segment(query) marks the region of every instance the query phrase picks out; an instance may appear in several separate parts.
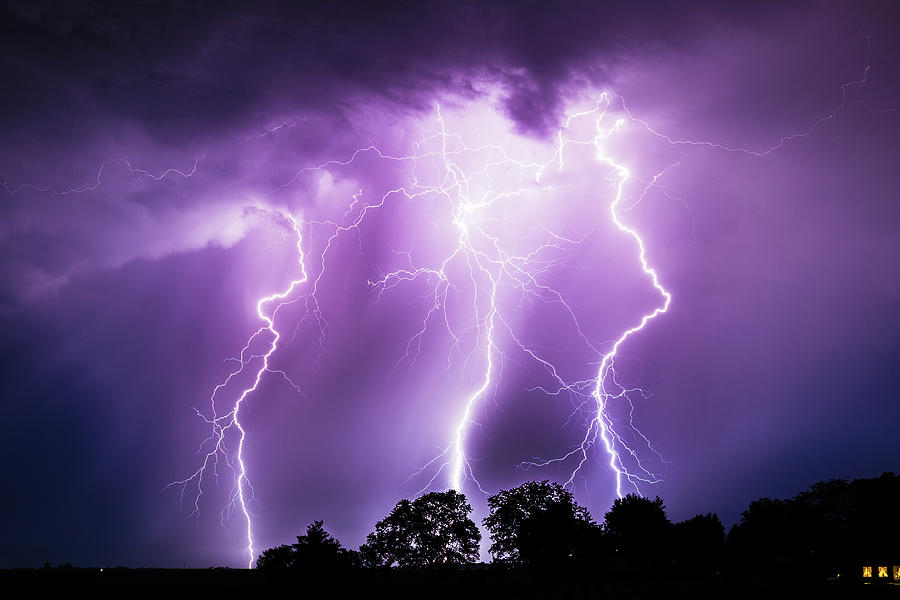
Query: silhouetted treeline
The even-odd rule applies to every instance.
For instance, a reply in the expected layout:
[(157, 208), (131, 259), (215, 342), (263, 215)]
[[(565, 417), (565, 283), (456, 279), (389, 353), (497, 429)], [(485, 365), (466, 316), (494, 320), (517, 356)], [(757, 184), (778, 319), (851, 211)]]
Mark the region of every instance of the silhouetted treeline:
[(848, 481), (835, 479), (818, 482), (791, 499), (783, 500), (764, 498), (752, 502), (728, 535), (729, 567), (751, 569), (777, 578), (794, 577), (819, 578), (838, 574), (855, 576), (860, 564), (869, 561), (900, 560), (900, 521), (897, 516), (900, 505), (900, 478), (889, 472), (875, 478)]
[(414, 500), (401, 500), (385, 518), (378, 522), (358, 552), (346, 549), (324, 530), (322, 521), (314, 522), (296, 544), (268, 549), (258, 558), (258, 569), (275, 573), (301, 572), (311, 575), (379, 573), (471, 573), (492, 578), (525, 575), (540, 579), (593, 580), (718, 579), (822, 581), (841, 572), (851, 576), (860, 561), (892, 559), (900, 525), (894, 514), (900, 502), (900, 481), (892, 472), (873, 479), (822, 481), (789, 500), (760, 499), (752, 502), (728, 535), (717, 515), (709, 512), (675, 524), (669, 520), (662, 499), (631, 494), (616, 500), (598, 524), (586, 508), (578, 505), (570, 491), (551, 481), (528, 482), (488, 497), (489, 514), (482, 522), (491, 539), (489, 564), (477, 563), (481, 533), (469, 516), (472, 510), (464, 495), (454, 491), (428, 493)]

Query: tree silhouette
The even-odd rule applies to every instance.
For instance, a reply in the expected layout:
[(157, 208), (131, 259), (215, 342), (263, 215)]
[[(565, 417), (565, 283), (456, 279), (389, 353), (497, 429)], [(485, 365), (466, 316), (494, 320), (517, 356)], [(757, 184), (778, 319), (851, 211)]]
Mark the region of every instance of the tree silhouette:
[(604, 530), (619, 557), (620, 568), (627, 572), (639, 571), (658, 574), (667, 570), (670, 546), (671, 524), (665, 512), (665, 507), (661, 498), (657, 497), (654, 501), (634, 494), (630, 494), (615, 500), (609, 512), (605, 514)]
[(552, 567), (575, 557), (579, 553), (580, 542), (586, 538), (595, 526), (587, 509), (578, 505), (570, 492), (557, 483), (544, 482), (527, 482), (515, 488), (504, 490), (488, 498), (490, 513), (482, 522), (491, 533), (492, 543), (490, 551), (496, 561), (512, 564), (545, 567)]
[(412, 501), (404, 499), (400, 501), (386, 518), (376, 523), (375, 530), (367, 536), (366, 543), (359, 548), (363, 562), (368, 566), (392, 566), (426, 568), (475, 562), (478, 558), (478, 547), (481, 537), (480, 531), (468, 516), (472, 510), (464, 495), (452, 490), (444, 492), (431, 492)]
[(900, 478), (889, 472), (878, 477), (849, 481), (832, 479), (816, 483), (793, 498), (785, 500), (763, 498), (751, 503), (742, 514), (741, 521), (732, 528), (727, 537), (727, 546), (734, 564), (766, 578), (822, 578), (840, 570), (853, 573), (859, 560), (895, 556), (896, 541), (900, 535), (900, 522), (896, 517), (896, 508), (900, 503)]
[(761, 498), (750, 503), (747, 510), (743, 511), (741, 521), (730, 530), (728, 537), (728, 543), (731, 550), (733, 564), (750, 573), (773, 577), (789, 573), (795, 578), (805, 568), (806, 548), (807, 540), (803, 530), (807, 527), (801, 523), (806, 520), (792, 500)]
[(718, 572), (721, 566), (723, 545), (725, 536), (724, 526), (714, 512), (704, 515), (698, 515), (688, 520), (677, 523), (673, 526), (672, 547), (674, 551), (676, 570), (683, 575), (707, 575)]
[(297, 543), (293, 545), (295, 560), (295, 567), (301, 570), (318, 573), (332, 572), (354, 566), (356, 552), (346, 550), (341, 546), (340, 542), (325, 531), (322, 520), (314, 522), (308, 526), (306, 535), (297, 537)]
[(260, 570), (284, 570), (294, 567), (294, 549), (290, 546), (282, 545), (276, 547), (270, 548), (264, 551), (257, 560), (256, 568)]
[(329, 574), (358, 566), (359, 560), (356, 552), (344, 549), (339, 542), (324, 529), (323, 521), (315, 521), (308, 526), (306, 535), (297, 536), (297, 543), (290, 546), (284, 545), (268, 549), (257, 560), (257, 568), (265, 570), (280, 570), (291, 569), (319, 575)]

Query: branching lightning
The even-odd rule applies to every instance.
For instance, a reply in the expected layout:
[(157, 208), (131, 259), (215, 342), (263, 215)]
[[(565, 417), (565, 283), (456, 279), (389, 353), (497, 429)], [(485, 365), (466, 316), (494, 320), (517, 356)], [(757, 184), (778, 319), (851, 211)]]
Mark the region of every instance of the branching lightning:
[[(211, 416), (207, 417), (196, 411), (212, 428), (211, 434), (201, 445), (201, 449), (208, 448), (198, 469), (187, 478), (171, 483), (167, 487), (180, 486), (183, 497), (188, 485), (195, 484), (197, 492), (194, 501), (192, 514), (199, 512), (200, 497), (203, 492), (203, 481), (210, 467), (216, 476), (219, 459), (223, 460), (235, 475), (235, 479), (230, 504), (225, 508), (238, 507), (246, 522), (246, 533), (248, 568), (252, 568), (256, 557), (249, 504), (253, 498), (254, 490), (248, 476), (244, 455), (246, 431), (240, 420), (240, 412), (248, 396), (258, 388), (264, 374), (268, 372), (280, 374), (294, 389), (301, 390), (283, 370), (270, 369), (269, 362), (272, 355), (276, 352), (281, 335), (275, 326), (278, 311), (293, 294), (296, 288), (308, 280), (303, 260), (302, 235), (299, 222), (291, 214), (276, 213), (272, 216), (286, 221), (297, 238), (300, 274), (285, 290), (262, 298), (257, 302), (257, 315), (264, 323), (247, 341), (238, 358), (239, 366), (227, 375), (223, 382), (215, 387), (210, 397)], [(218, 393), (227, 387), (233, 379), (240, 376), (254, 362), (258, 363), (251, 384), (244, 387), (226, 413), (219, 415), (216, 403)], [(268, 336), (266, 350), (261, 354), (251, 354), (251, 346), (262, 336)], [(227, 434), (237, 431), (236, 450), (229, 450)]]
[(117, 158), (106, 160), (101, 164), (93, 181), (89, 183), (66, 189), (60, 190), (51, 185), (37, 185), (29, 183), (14, 185), (5, 180), (1, 183), (8, 194), (13, 195), (26, 190), (44, 193), (51, 193), (57, 196), (67, 196), (73, 194), (79, 194), (96, 190), (102, 183), (104, 172), (110, 165), (119, 164), (124, 165), (130, 175), (138, 175), (149, 178), (155, 181), (161, 181), (171, 175), (177, 175), (186, 179), (192, 177), (197, 171), (199, 163), (206, 155), (202, 155), (195, 159), (191, 169), (186, 171), (169, 167), (157, 175), (145, 169), (134, 167), (130, 161), (124, 158)]

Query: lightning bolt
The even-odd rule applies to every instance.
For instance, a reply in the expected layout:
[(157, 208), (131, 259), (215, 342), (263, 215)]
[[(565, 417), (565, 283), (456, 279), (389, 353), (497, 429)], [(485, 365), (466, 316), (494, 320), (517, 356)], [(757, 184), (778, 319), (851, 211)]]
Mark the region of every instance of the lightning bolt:
[[(616, 495), (621, 498), (623, 478), (631, 482), (640, 493), (637, 482), (656, 483), (661, 479), (644, 467), (637, 454), (618, 433), (607, 410), (610, 401), (626, 397), (631, 407), (630, 417), (634, 414), (629, 393), (646, 394), (638, 388), (627, 389), (619, 384), (614, 366), (617, 353), (627, 339), (644, 328), (649, 321), (666, 312), (672, 299), (671, 295), (660, 283), (658, 273), (648, 264), (644, 243), (638, 232), (621, 221), (619, 213), (625, 186), (630, 178), (629, 169), (616, 161), (604, 151), (604, 142), (625, 125), (625, 119), (618, 119), (606, 126), (611, 93), (603, 92), (594, 109), (569, 115), (557, 133), (557, 150), (550, 160), (539, 167), (538, 182), (546, 169), (556, 162), (560, 173), (565, 167), (565, 148), (570, 145), (591, 145), (595, 150), (595, 160), (611, 167), (616, 179), (614, 195), (609, 207), (610, 218), (619, 231), (632, 238), (638, 249), (638, 257), (642, 270), (662, 299), (662, 304), (640, 318), (638, 324), (625, 330), (600, 357), (598, 374), (592, 379), (568, 383), (559, 376), (559, 368), (537, 355), (535, 351), (516, 340), (520, 348), (549, 371), (560, 386), (551, 391), (543, 387), (532, 388), (556, 397), (564, 392), (584, 397), (586, 390), (592, 387), (591, 396), (595, 404), (595, 415), (590, 419), (583, 438), (577, 448), (556, 459), (523, 462), (522, 467), (539, 467), (566, 461), (574, 456), (581, 456), (566, 483), (567, 487), (572, 484), (589, 457), (589, 450), (599, 442), (607, 456), (607, 463), (615, 475)], [(572, 138), (566, 135), (575, 120), (593, 118), (595, 122), (596, 135), (590, 140)], [(634, 458), (638, 466), (638, 471), (627, 468), (620, 455), (617, 445)], [(635, 204), (644, 197), (649, 187), (657, 185), (657, 181), (673, 164), (650, 179)], [(629, 427), (645, 441), (652, 451), (657, 452), (629, 418)], [(459, 428), (468, 422), (468, 408)], [(572, 312), (572, 317), (581, 334), (581, 328)], [(456, 454), (462, 454), (462, 450), (456, 447)], [(457, 446), (461, 443), (457, 432)], [(596, 347), (589, 343), (592, 349), (597, 351)], [(462, 459), (456, 458), (457, 466)], [(455, 476), (459, 469), (456, 465)]]
[(740, 153), (756, 157), (763, 157), (786, 146), (790, 143), (810, 136), (822, 125), (834, 119), (847, 108), (851, 101), (862, 106), (867, 110), (874, 113), (895, 111), (894, 107), (882, 108), (873, 108), (858, 94), (868, 82), (872, 66), (867, 65), (858, 79), (847, 82), (841, 85), (841, 102), (830, 112), (813, 121), (807, 128), (782, 136), (777, 142), (765, 148), (755, 149), (744, 146), (736, 146), (703, 140), (683, 139), (675, 138), (654, 128), (647, 122), (633, 115), (626, 105), (624, 99), (619, 98), (623, 110), (630, 120), (639, 125), (648, 132), (659, 139), (672, 146), (688, 146), (712, 149), (732, 153)]
[(26, 190), (42, 193), (50, 193), (57, 196), (66, 196), (94, 191), (102, 185), (104, 171), (111, 165), (119, 164), (124, 165), (129, 174), (143, 176), (159, 182), (173, 174), (186, 179), (192, 177), (197, 171), (200, 161), (205, 158), (205, 154), (195, 158), (191, 169), (187, 171), (173, 168), (169, 168), (157, 174), (145, 169), (135, 167), (127, 158), (114, 158), (104, 161), (100, 166), (92, 182), (66, 189), (61, 190), (51, 185), (38, 185), (30, 183), (12, 184), (4, 179), (1, 184), (9, 195), (14, 195)]
[[(613, 343), (610, 349), (602, 355), (598, 372), (593, 385), (592, 396), (596, 405), (595, 415), (588, 425), (585, 435), (580, 445), (560, 459), (523, 463), (528, 466), (545, 466), (553, 462), (561, 462), (579, 453), (581, 457), (565, 485), (571, 485), (588, 458), (588, 450), (599, 441), (608, 458), (608, 466), (615, 475), (616, 497), (622, 497), (623, 478), (629, 481), (640, 494), (637, 482), (656, 483), (661, 479), (644, 468), (636, 454), (616, 431), (612, 420), (607, 411), (610, 401), (621, 398), (628, 398), (628, 394), (635, 392), (644, 393), (639, 389), (626, 389), (618, 383), (615, 368), (615, 358), (620, 348), (628, 338), (642, 330), (649, 322), (667, 311), (672, 299), (671, 294), (661, 285), (657, 271), (650, 266), (647, 260), (645, 245), (638, 232), (620, 220), (619, 207), (623, 198), (623, 190), (631, 175), (627, 167), (618, 163), (604, 151), (603, 143), (610, 135), (624, 126), (626, 120), (618, 119), (610, 127), (604, 128), (603, 122), (610, 104), (610, 93), (603, 93), (594, 111), (579, 113), (569, 116), (558, 133), (559, 145), (558, 155), (560, 171), (563, 167), (563, 150), (568, 140), (564, 136), (564, 131), (569, 128), (574, 119), (596, 114), (597, 134), (593, 140), (598, 161), (608, 164), (616, 172), (617, 183), (613, 200), (609, 207), (610, 219), (620, 231), (633, 239), (638, 249), (638, 257), (642, 271), (650, 280), (663, 301), (661, 305), (641, 317), (637, 324), (625, 330)], [(636, 459), (640, 472), (633, 472), (626, 467), (616, 447), (617, 443)], [(585, 382), (564, 385), (552, 393), (556, 395), (563, 390), (573, 391), (577, 387), (583, 389)], [(644, 197), (648, 188), (654, 185), (665, 170), (653, 177), (641, 193), (638, 201)], [(649, 441), (635, 428), (637, 432), (649, 445)]]
[[(284, 371), (270, 368), (270, 359), (277, 350), (281, 334), (276, 328), (275, 323), (279, 310), (290, 301), (297, 287), (306, 282), (308, 278), (304, 264), (300, 222), (292, 214), (267, 208), (272, 217), (285, 222), (297, 239), (296, 244), (300, 274), (284, 290), (259, 299), (256, 306), (257, 315), (263, 323), (248, 339), (237, 359), (239, 366), (227, 375), (223, 381), (215, 387), (210, 397), (211, 416), (206, 416), (198, 410), (194, 409), (211, 427), (211, 434), (201, 445), (201, 450), (208, 447), (198, 469), (185, 479), (170, 483), (166, 487), (180, 486), (182, 499), (189, 485), (197, 486), (191, 515), (198, 513), (200, 500), (203, 493), (204, 478), (211, 468), (218, 478), (217, 469), (221, 458), (234, 474), (235, 478), (230, 504), (223, 511), (223, 525), (227, 510), (236, 506), (240, 511), (246, 523), (246, 551), (248, 558), (248, 568), (252, 568), (256, 558), (251, 515), (249, 504), (253, 499), (255, 491), (249, 479), (245, 459), (246, 430), (240, 419), (241, 410), (249, 395), (257, 390), (265, 373), (275, 373), (281, 376), (301, 394), (301, 389)], [(252, 373), (251, 383), (243, 387), (226, 413), (219, 415), (216, 401), (217, 395), (249, 367)], [(263, 353), (253, 353), (251, 348), (257, 340), (268, 337)], [(236, 431), (236, 451), (229, 450), (227, 435)], [(250, 365), (254, 362), (258, 364), (254, 371)]]

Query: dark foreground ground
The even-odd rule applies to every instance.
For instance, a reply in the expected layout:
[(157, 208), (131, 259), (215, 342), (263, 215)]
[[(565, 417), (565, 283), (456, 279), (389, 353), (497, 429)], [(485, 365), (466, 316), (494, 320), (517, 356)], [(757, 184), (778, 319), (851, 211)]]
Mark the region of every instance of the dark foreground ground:
[(413, 573), (366, 573), (313, 579), (309, 576), (277, 576), (261, 572), (220, 568), (208, 569), (126, 569), (121, 567), (100, 569), (63, 568), (45, 569), (21, 569), (0, 571), (0, 590), (23, 589), (39, 597), (77, 593), (93, 598), (153, 593), (178, 594), (200, 592), (206, 597), (265, 598), (267, 594), (288, 594), (296, 598), (397, 598), (474, 600), (479, 599), (513, 600), (520, 599), (574, 600), (607, 598), (617, 600), (642, 599), (713, 599), (751, 598), (759, 600), (778, 598), (900, 598), (900, 586), (834, 582), (811, 583), (724, 579), (688, 580), (684, 579), (571, 581), (540, 578), (519, 574), (500, 574), (472, 572), (431, 574)]

